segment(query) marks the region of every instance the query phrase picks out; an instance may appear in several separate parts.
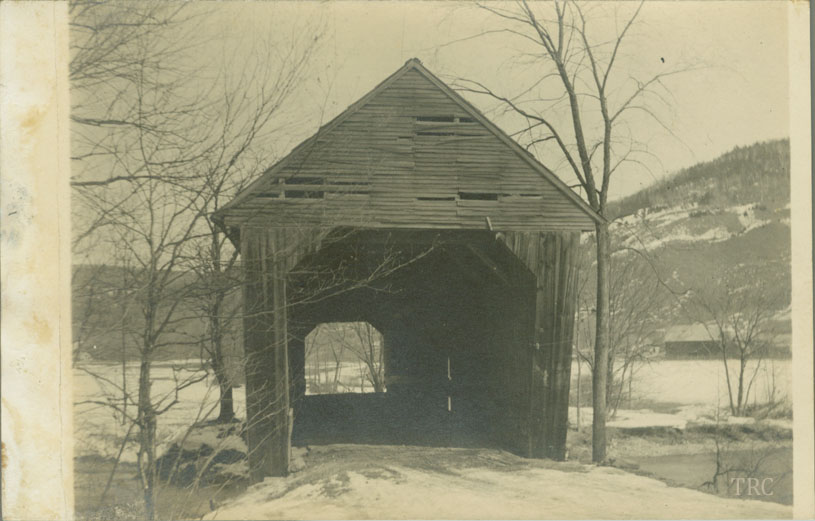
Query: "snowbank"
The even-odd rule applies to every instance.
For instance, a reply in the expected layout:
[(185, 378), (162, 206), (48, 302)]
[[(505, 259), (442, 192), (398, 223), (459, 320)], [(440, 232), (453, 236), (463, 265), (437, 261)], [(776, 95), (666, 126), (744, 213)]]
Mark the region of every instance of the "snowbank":
[[(626, 409), (619, 409), (614, 417), (607, 422), (608, 427), (622, 429), (664, 428), (685, 429), (689, 424), (702, 425), (746, 425), (758, 423), (753, 417), (738, 417), (730, 416), (727, 409), (719, 409), (717, 418), (717, 408), (703, 405), (689, 405), (680, 407), (673, 413), (660, 413), (647, 409), (630, 410)], [(792, 421), (788, 419), (763, 419), (759, 424), (780, 429), (792, 430)], [(590, 426), (592, 422), (592, 409), (588, 407), (580, 407), (580, 427)], [(577, 407), (569, 407), (569, 421), (572, 426), (577, 426)]]
[(158, 472), (161, 479), (182, 486), (187, 486), (197, 481), (203, 484), (238, 482), (249, 482), (249, 472), (247, 458), (248, 449), (243, 436), (243, 423), (228, 423), (226, 424), (206, 424), (193, 426), (178, 439), (174, 441), (162, 456), (157, 461)]
[[(524, 460), (496, 451), (426, 448), (418, 452), (404, 448), (371, 446), (339, 452), (329, 445), (322, 457), (317, 449), (312, 450), (306, 471), (289, 478), (269, 478), (211, 513), (208, 519), (545, 519), (714, 518), (784, 518), (792, 515), (789, 507), (771, 503), (723, 498), (688, 489), (667, 486), (663, 482), (627, 473), (614, 468)], [(461, 458), (469, 460), (472, 464), (461, 466)]]

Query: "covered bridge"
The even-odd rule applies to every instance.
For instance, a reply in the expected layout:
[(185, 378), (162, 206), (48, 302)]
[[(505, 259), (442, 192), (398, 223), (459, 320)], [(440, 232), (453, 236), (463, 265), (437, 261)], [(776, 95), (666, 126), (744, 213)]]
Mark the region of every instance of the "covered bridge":
[[(502, 447), (529, 457), (564, 459), (575, 299), (576, 251), (581, 231), (593, 230), (600, 217), (558, 178), (414, 58), (299, 146), (213, 216), (240, 249), (244, 271), (247, 434), (252, 479), (287, 473), (292, 437), (341, 417), (351, 408), (381, 425), (379, 443), (468, 443)], [(305, 391), (305, 336), (319, 323), (367, 321), (383, 334), (387, 392), (374, 398), (358, 395), (323, 408), (311, 406)]]

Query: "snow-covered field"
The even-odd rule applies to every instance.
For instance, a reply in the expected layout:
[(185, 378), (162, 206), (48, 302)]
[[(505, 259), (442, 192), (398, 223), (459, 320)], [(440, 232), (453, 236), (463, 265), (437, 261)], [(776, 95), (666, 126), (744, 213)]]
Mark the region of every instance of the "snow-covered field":
[[(486, 449), (326, 445), (303, 454), (305, 468), (287, 478), (270, 478), (216, 508), (210, 519), (413, 518), (598, 518), (785, 518), (791, 515), (789, 507), (773, 503), (727, 499), (684, 488), (666, 486), (663, 482), (610, 468), (522, 459), (505, 452)], [(683, 429), (688, 421), (701, 422), (726, 404), (723, 369), (718, 361), (657, 361), (638, 370), (633, 389), (637, 399), (673, 404), (670, 413), (621, 409), (608, 425), (615, 427), (669, 426)], [(121, 365), (87, 364), (75, 370), (75, 455), (115, 458), (127, 431), (119, 413), (97, 401), (121, 405)], [(153, 400), (178, 401), (158, 418), (159, 455), (194, 424), (217, 415), (217, 386), (212, 378), (205, 378), (175, 395), (176, 382), (203, 376), (192, 364), (158, 363), (153, 370)], [(770, 388), (773, 378), (779, 396), (789, 392), (790, 361), (773, 361), (770, 370), (759, 372), (753, 385), (756, 389)], [(128, 390), (136, 390), (139, 366), (130, 363), (126, 372)], [(234, 389), (237, 416), (245, 416), (244, 388)], [(124, 462), (136, 461), (135, 443), (129, 443), (121, 454)], [(583, 407), (580, 420), (585, 427), (591, 421), (591, 410)], [(570, 421), (575, 422), (577, 409), (570, 409)], [(586, 501), (586, 491), (591, 490), (591, 501)], [(132, 403), (126, 414), (136, 413)], [(348, 377), (356, 372), (349, 366)]]
[[(122, 408), (122, 369), (119, 364), (84, 364), (78, 369), (74, 369), (75, 439), (75, 456), (92, 456), (115, 457), (125, 436), (130, 422), (122, 422), (121, 414), (107, 405), (87, 402), (108, 402), (118, 408)], [(176, 403), (159, 417), (157, 438), (159, 443), (159, 453), (163, 452), (172, 440), (179, 437), (191, 424), (216, 417), (218, 413), (218, 388), (212, 376), (183, 389), (175, 396), (176, 381), (183, 382), (204, 376), (203, 372), (195, 370), (195, 364), (183, 362), (154, 363), (152, 374), (152, 398), (163, 407), (177, 399)], [(138, 384), (139, 370), (138, 364), (129, 363), (126, 372), (126, 388), (133, 397)], [(241, 418), (245, 413), (245, 394), (242, 388), (234, 390), (235, 412)], [(121, 461), (132, 462), (136, 460), (135, 444), (126, 445)], [(126, 410), (127, 416), (136, 415), (135, 404), (129, 403)], [(134, 439), (136, 432), (132, 432), (130, 440)]]
[[(713, 415), (717, 407), (724, 408), (728, 403), (726, 382), (722, 362), (714, 360), (659, 361), (641, 366), (636, 372), (632, 389), (633, 399), (684, 406), (677, 412), (669, 414), (638, 410), (620, 410), (611, 425), (620, 427), (643, 426), (675, 426), (681, 428), (688, 421), (699, 421), (701, 417)], [(74, 371), (75, 411), (75, 454), (115, 457), (127, 432), (128, 422), (122, 422), (120, 413), (105, 405), (91, 402), (108, 402), (120, 408), (122, 403), (121, 380), (121, 365), (88, 363)], [(182, 390), (175, 396), (176, 379), (180, 382), (202, 376), (193, 363), (155, 363), (152, 393), (155, 400), (167, 404), (177, 399), (177, 403), (160, 416), (158, 423), (159, 454), (193, 423), (211, 419), (218, 414), (217, 399), (218, 391), (213, 378), (207, 378)], [(752, 385), (750, 402), (763, 402), (774, 390), (776, 398), (790, 397), (791, 365), (789, 360), (764, 361), (765, 366), (760, 368)], [(127, 387), (132, 394), (138, 384), (138, 364), (128, 364), (127, 369)], [(245, 393), (242, 387), (234, 390), (235, 407), (238, 417), (243, 417), (245, 409)], [(349, 366), (342, 371), (355, 383), (347, 382), (352, 388), (359, 385), (358, 368)], [(135, 445), (129, 444), (122, 454), (122, 461), (135, 461)], [(587, 408), (581, 415), (581, 424), (588, 425), (591, 415)], [(135, 415), (135, 405), (128, 404), (127, 415)], [(576, 409), (571, 408), (571, 422), (576, 422)], [(577, 378), (576, 364), (572, 369), (573, 380)], [(730, 372), (737, 369), (733, 361)]]
[[(632, 388), (633, 398), (655, 402), (688, 405), (701, 405), (725, 407), (728, 403), (727, 379), (723, 362), (719, 360), (659, 360), (639, 366), (635, 371)], [(774, 399), (791, 398), (791, 360), (763, 360), (756, 372), (756, 362), (749, 362), (745, 374), (745, 386), (755, 372), (755, 377), (752, 382), (748, 403), (764, 403), (774, 394)], [(729, 360), (728, 365), (734, 393), (737, 385), (733, 379), (738, 372), (738, 364), (736, 360)], [(577, 369), (575, 361), (572, 368), (573, 385), (576, 385)], [(585, 364), (582, 368), (582, 374), (588, 373)]]
[(319, 367), (314, 365), (307, 367), (306, 375), (307, 385), (306, 395), (316, 394), (320, 394), (315, 388), (322, 383), (326, 383), (333, 382), (336, 374), (338, 385), (338, 392), (361, 392), (365, 393), (374, 392), (374, 388), (367, 377), (368, 370), (364, 363), (360, 362), (347, 362), (341, 362), (337, 367), (333, 364), (325, 364)]

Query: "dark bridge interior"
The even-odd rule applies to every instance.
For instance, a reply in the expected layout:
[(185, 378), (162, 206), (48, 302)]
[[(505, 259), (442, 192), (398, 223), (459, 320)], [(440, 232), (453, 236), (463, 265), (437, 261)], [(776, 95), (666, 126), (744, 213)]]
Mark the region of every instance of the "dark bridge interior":
[[(493, 446), (522, 451), (525, 433), (520, 432), (523, 419), (529, 411), (529, 379), (523, 378), (531, 364), (536, 278), (510, 250), (489, 232), (461, 232), (448, 234), (426, 231), (371, 231), (350, 233), (323, 243), (320, 249), (304, 258), (289, 274), (288, 285), (293, 304), (289, 317), (289, 354), (294, 414), (292, 441), (294, 445), (336, 443), (411, 444), (442, 446)], [(321, 322), (369, 322), (384, 335), (384, 365), (387, 393), (305, 395), (305, 336)]]

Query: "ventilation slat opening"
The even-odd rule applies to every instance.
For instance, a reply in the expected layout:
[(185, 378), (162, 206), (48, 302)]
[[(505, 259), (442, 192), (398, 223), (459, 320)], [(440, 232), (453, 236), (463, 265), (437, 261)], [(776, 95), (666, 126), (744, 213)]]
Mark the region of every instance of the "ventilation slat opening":
[(455, 197), (453, 196), (421, 196), (416, 198), (419, 201), (455, 201)]
[(418, 122), (448, 123), (455, 123), (455, 116), (418, 116), (414, 119)]
[(501, 194), (499, 200), (515, 201), (524, 200), (538, 200), (542, 199), (542, 194), (530, 193), (511, 193), (509, 194)]
[(459, 192), (459, 199), (462, 200), (485, 201), (498, 201), (499, 194), (495, 193), (467, 192)]
[(424, 131), (420, 131), (416, 133), (419, 136), (454, 136), (461, 135), (454, 132), (444, 132)]
[(347, 191), (326, 192), (325, 196), (332, 199), (341, 198), (348, 196), (366, 196), (370, 195), (370, 191), (356, 190), (351, 190)]

